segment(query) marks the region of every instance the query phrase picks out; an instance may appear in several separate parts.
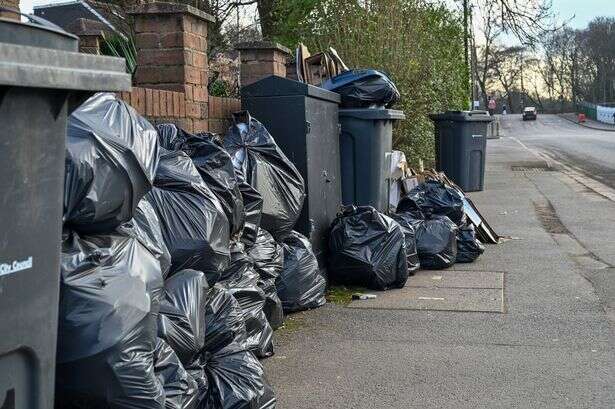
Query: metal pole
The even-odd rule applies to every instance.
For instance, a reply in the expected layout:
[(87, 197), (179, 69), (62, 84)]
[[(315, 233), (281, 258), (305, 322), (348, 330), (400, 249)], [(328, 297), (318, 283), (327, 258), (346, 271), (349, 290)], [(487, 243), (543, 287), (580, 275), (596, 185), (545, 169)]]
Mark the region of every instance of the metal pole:
[[(469, 65), (469, 49), (468, 32), (469, 34), (468, 25), (468, 0), (463, 0), (463, 10), (464, 16), (463, 20), (464, 30), (464, 58), (465, 66), (467, 70), (471, 70), (471, 67)], [(471, 78), (467, 78), (468, 82)], [(472, 98), (471, 104), (473, 104), (473, 100)], [(471, 90), (470, 94), (473, 92)], [(470, 71), (467, 72), (470, 73)]]

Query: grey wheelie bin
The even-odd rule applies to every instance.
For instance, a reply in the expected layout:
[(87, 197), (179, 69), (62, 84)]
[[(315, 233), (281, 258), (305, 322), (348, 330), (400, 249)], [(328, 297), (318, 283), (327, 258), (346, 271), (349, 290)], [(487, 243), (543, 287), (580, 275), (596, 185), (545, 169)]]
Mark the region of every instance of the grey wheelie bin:
[(392, 149), (392, 138), (393, 122), (405, 119), (403, 111), (388, 109), (362, 108), (360, 109), (339, 109), (339, 119), (341, 128), (340, 141), (341, 172), (342, 182), (342, 201), (344, 205), (369, 205), (382, 212), (386, 212), (388, 207), (388, 157)]
[(484, 179), (486, 152), (486, 145), (487, 125), (494, 119), (485, 111), (448, 111), (443, 113), (437, 114), (431, 116), (435, 126), (435, 141), (436, 169), (442, 171), (462, 189), (467, 192), (484, 190)]
[(0, 19), (0, 165), (0, 295), (0, 408), (22, 409), (27, 408), (52, 409), (54, 405), (54, 380), (59, 294), (60, 262), (66, 121), (69, 113), (93, 91), (102, 90), (117, 91), (130, 89), (130, 78), (125, 72), (125, 60), (77, 53), (77, 38), (51, 26), (44, 26), (40, 20), (36, 23), (24, 23), (14, 20)]

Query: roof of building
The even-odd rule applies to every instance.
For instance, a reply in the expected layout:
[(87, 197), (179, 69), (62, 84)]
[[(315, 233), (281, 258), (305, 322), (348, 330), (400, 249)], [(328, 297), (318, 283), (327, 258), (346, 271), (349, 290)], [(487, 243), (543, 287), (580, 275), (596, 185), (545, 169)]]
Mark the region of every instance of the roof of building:
[[(122, 35), (127, 29), (128, 25), (125, 15), (120, 7), (106, 2), (100, 2), (92, 0), (74, 0), (52, 4), (34, 6), (34, 14), (46, 19), (68, 31), (72, 28), (79, 28), (79, 24), (85, 25), (84, 29), (98, 29), (91, 22), (97, 22), (106, 28), (104, 31), (111, 31)], [(75, 22), (78, 20), (89, 20), (90, 22), (82, 23)]]

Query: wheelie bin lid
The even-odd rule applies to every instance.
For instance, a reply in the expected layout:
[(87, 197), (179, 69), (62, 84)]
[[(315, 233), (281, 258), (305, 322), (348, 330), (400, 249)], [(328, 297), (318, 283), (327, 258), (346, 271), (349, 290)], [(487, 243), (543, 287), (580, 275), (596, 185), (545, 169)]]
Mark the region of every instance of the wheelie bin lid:
[(339, 109), (339, 117), (350, 117), (358, 119), (367, 120), (402, 120), (407, 119), (403, 111), (390, 109), (366, 108), (357, 108), (355, 109)]
[(271, 75), (242, 88), (241, 93), (242, 98), (257, 97), (290, 96), (302, 95), (339, 104), (341, 99), (339, 94), (322, 88), (307, 84), (294, 80), (273, 75)]
[(435, 122), (443, 121), (466, 122), (489, 122), (493, 121), (493, 117), (489, 115), (488, 111), (476, 110), (471, 111), (447, 111), (442, 113), (434, 114), (430, 115), (430, 119)]
[(0, 86), (28, 87), (82, 91), (125, 91), (131, 89), (131, 77), (126, 72), (124, 59), (77, 52), (78, 38), (41, 18), (36, 16), (24, 15), (31, 21), (25, 22), (0, 17)]

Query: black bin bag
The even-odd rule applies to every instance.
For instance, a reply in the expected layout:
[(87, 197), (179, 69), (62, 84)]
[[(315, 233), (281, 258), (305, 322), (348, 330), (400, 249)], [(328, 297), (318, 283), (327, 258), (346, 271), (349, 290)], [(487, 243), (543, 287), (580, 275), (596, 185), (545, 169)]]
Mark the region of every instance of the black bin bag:
[(401, 214), (392, 214), (391, 218), (399, 224), (404, 235), (406, 248), (406, 257), (408, 272), (409, 275), (413, 275), (420, 267), (420, 260), (418, 255), (416, 239), (416, 229), (423, 219), (418, 219), (414, 217), (412, 213), (403, 213)]
[(140, 200), (152, 187), (158, 160), (158, 144), (156, 129), (127, 104), (109, 93), (100, 93), (93, 96), (71, 114), (68, 121), (66, 143), (64, 206), (63, 222), (72, 229), (87, 233), (106, 233), (123, 223), (130, 220)]
[(164, 286), (164, 297), (160, 304), (160, 310), (158, 318), (158, 336), (171, 346), (183, 364), (190, 369), (197, 360), (205, 344), (205, 312), (209, 287), (204, 274), (199, 271), (187, 269), (179, 272), (166, 280)]
[[(199, 360), (202, 368), (200, 373), (204, 378), (196, 382), (207, 385), (205, 396), (199, 407), (207, 409), (275, 409), (275, 397), (265, 378), (262, 366), (253, 353), (247, 349), (247, 342), (248, 336), (244, 322), (242, 307), (229, 290), (221, 284), (217, 284), (208, 292), (205, 313), (205, 344)], [(193, 372), (197, 377), (199, 372)]]
[(470, 223), (467, 223), (459, 227), (457, 234), (457, 251), (456, 262), (465, 263), (469, 263), (475, 261), (484, 251), (484, 245), (477, 239), (474, 226)]
[(181, 150), (189, 156), (206, 184), (217, 197), (229, 222), (231, 236), (238, 237), (242, 231), (245, 220), (243, 199), (235, 173), (231, 158), (215, 135), (210, 133), (190, 134), (172, 124), (157, 124), (157, 129), (161, 146), (169, 150)]
[(120, 226), (118, 231), (133, 235), (159, 260), (163, 279), (167, 276), (171, 267), (171, 256), (165, 243), (157, 214), (152, 206), (146, 199), (142, 199), (139, 203), (132, 220)]
[(235, 167), (241, 170), (248, 183), (259, 192), (263, 200), (261, 225), (277, 239), (290, 232), (298, 219), (305, 199), (305, 191), (304, 180), (296, 168), (283, 153), (267, 130), (261, 123), (244, 112), (242, 117), (228, 130), (224, 138), (224, 146), (231, 156)]
[(265, 314), (264, 309), (266, 298), (264, 291), (258, 286), (259, 276), (254, 267), (254, 262), (251, 257), (246, 254), (242, 243), (232, 243), (231, 248), (231, 263), (220, 279), (219, 284), (227, 288), (239, 303), (242, 309), (243, 320), (245, 324), (247, 333), (246, 346), (249, 350), (253, 351), (257, 357), (261, 358), (273, 355), (273, 346), (272, 342), (273, 332)]
[(154, 355), (154, 370), (157, 380), (162, 386), (164, 393), (164, 405), (165, 409), (196, 409), (198, 402), (198, 386), (195, 380), (186, 370), (172, 348), (163, 340), (158, 338)]
[(245, 348), (247, 344), (247, 336), (246, 327), (243, 318), (243, 312), (241, 306), (229, 290), (220, 284), (215, 284), (207, 294), (207, 299), (204, 318), (205, 335), (203, 351), (214, 353), (233, 343), (238, 344)]
[(396, 211), (398, 213), (413, 212), (418, 208), (426, 215), (432, 214), (446, 216), (459, 226), (464, 223), (466, 218), (463, 208), (463, 197), (461, 193), (455, 189), (447, 186), (440, 181), (430, 180), (420, 184), (411, 190), (409, 194), (403, 197), (398, 204)]
[(387, 75), (382, 72), (371, 69), (353, 70), (344, 72), (328, 80), (323, 84), (323, 88), (336, 92), (341, 95), (341, 107), (346, 108), (355, 108), (390, 107), (400, 100), (400, 94), (394, 83), (390, 79)]
[(370, 206), (345, 206), (332, 223), (329, 240), (329, 266), (328, 271), (331, 280), (341, 284), (359, 286), (377, 290), (385, 290), (391, 288), (402, 288), (406, 283), (408, 276), (408, 269), (406, 255), (406, 244), (404, 234), (399, 224)]
[(156, 316), (162, 294), (163, 283), (159, 261), (134, 236), (118, 234), (82, 236), (70, 231), (64, 236), (61, 260), (61, 296), (60, 300), (56, 382), (59, 407), (74, 407), (80, 405), (87, 407), (122, 408), (164, 408), (164, 390), (155, 375), (153, 358), (157, 340)]
[(271, 388), (268, 384), (261, 364), (252, 352), (246, 350), (237, 344), (231, 344), (212, 354), (207, 353), (204, 358), (206, 375), (209, 387), (207, 397), (202, 407), (209, 409), (274, 409), (276, 401)]
[(308, 238), (293, 230), (283, 240), (281, 244), (284, 251), (282, 271), (276, 281), (276, 288), (285, 312), (295, 312), (320, 307), (326, 303), (325, 295), (326, 281), (320, 272), (317, 260)]
[(416, 226), (416, 240), (418, 253), (421, 267), (425, 269), (444, 269), (450, 267), (456, 262), (457, 252), (457, 241), (456, 237), (458, 228), (447, 216), (432, 215), (434, 216), (423, 221)]
[(244, 227), (241, 236), (241, 242), (245, 244), (248, 249), (252, 247), (257, 239), (262, 216), (263, 203), (263, 199), (259, 192), (250, 185), (245, 179), (244, 175), (240, 169), (236, 169), (236, 174), (239, 184), (239, 189), (241, 193), (244, 205), (245, 219)]
[(229, 245), (230, 241), (228, 220), (217, 198), (204, 182), (188, 156), (180, 151), (169, 151), (161, 149), (160, 160), (155, 180), (155, 187), (145, 197), (152, 205), (158, 216), (164, 240), (172, 258), (171, 274), (184, 269), (194, 269), (205, 273), (208, 283), (212, 284), (216, 282), (222, 271), (227, 268), (230, 261)]
[(284, 316), (282, 303), (277, 293), (275, 282), (280, 275), (284, 265), (284, 250), (267, 231), (259, 228), (255, 244), (248, 252), (249, 256), (253, 259), (256, 272), (260, 275), (258, 286), (265, 292), (265, 303), (264, 310), (267, 318), (272, 328), (276, 329), (282, 326), (284, 322)]

